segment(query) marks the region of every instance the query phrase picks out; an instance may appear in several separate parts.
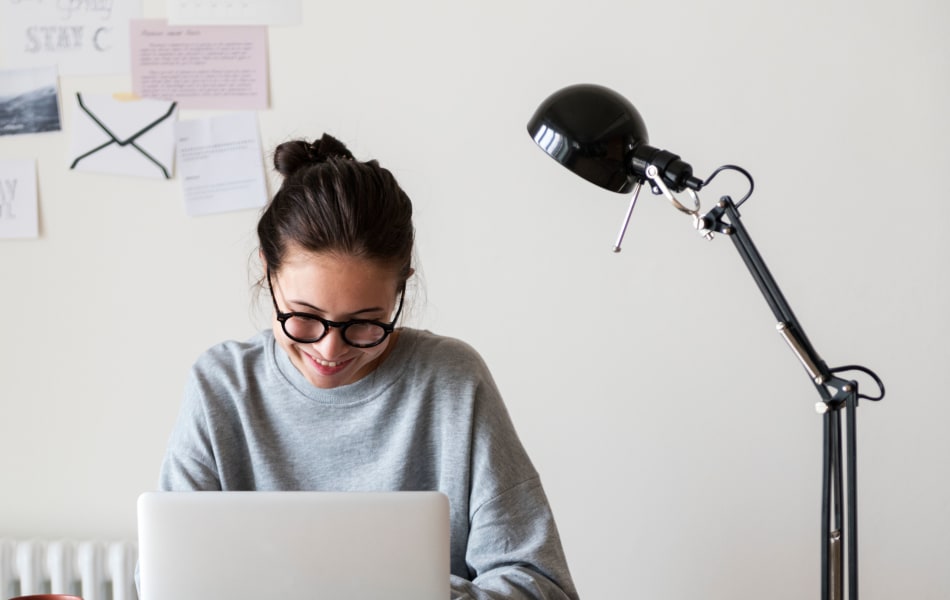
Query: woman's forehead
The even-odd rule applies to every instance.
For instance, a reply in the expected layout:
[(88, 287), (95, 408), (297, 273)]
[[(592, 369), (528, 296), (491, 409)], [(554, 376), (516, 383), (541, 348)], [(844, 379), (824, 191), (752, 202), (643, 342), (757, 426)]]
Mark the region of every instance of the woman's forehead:
[(370, 275), (376, 277), (387, 274), (394, 269), (384, 262), (339, 252), (314, 252), (292, 246), (286, 253), (281, 265), (281, 271), (290, 270), (299, 272), (306, 271), (318, 271), (328, 273), (350, 273)]
[(287, 293), (301, 294), (350, 293), (388, 298), (394, 296), (399, 286), (397, 272), (391, 266), (379, 261), (337, 253), (317, 253), (305, 251), (288, 252), (276, 276)]

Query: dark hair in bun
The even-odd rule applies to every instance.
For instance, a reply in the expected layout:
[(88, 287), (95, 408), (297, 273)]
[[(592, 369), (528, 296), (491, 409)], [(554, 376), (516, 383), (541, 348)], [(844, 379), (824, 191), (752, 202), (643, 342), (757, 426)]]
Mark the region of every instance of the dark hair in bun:
[(281, 143), (274, 151), (274, 167), (284, 178), (282, 185), (263, 212), (257, 228), (261, 252), (270, 272), (278, 271), (289, 246), (296, 245), (307, 251), (336, 253), (379, 261), (392, 265), (403, 284), (412, 272), (411, 259), (414, 237), (411, 201), (388, 170), (379, 166), (375, 160), (364, 162), (357, 161), (343, 143), (326, 133), (321, 138), (312, 142), (297, 140)]
[(283, 143), (276, 148), (274, 155), (274, 166), (276, 171), (285, 177), (289, 177), (298, 170), (307, 166), (322, 163), (332, 158), (351, 159), (355, 158), (343, 143), (330, 135), (324, 134), (321, 138), (310, 143), (303, 140), (296, 140)]

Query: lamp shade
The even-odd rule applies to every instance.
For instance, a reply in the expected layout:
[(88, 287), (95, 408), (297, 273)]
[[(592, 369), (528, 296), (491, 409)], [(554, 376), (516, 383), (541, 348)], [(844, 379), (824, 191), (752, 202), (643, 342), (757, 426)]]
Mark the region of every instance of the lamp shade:
[(639, 113), (628, 100), (606, 87), (590, 84), (579, 84), (564, 88), (552, 94), (540, 105), (528, 124), (528, 132), (538, 145), (550, 156), (579, 176), (605, 189), (620, 193), (630, 192), (641, 178), (630, 168), (631, 156), (635, 148), (649, 144), (646, 127)]

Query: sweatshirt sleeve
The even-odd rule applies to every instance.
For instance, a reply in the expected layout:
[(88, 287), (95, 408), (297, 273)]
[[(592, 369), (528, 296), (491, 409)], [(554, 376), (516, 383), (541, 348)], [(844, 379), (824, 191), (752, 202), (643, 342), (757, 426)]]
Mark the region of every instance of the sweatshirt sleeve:
[(553, 600), (576, 599), (577, 595), (551, 509), (539, 476), (517, 433), (510, 415), (492, 376), (479, 356), (474, 369), (478, 383), (474, 395), (470, 458), (470, 492), (468, 508), (468, 536), (464, 552), (467, 576), (453, 576), (451, 582), (453, 598), (469, 600)]
[(169, 438), (159, 477), (159, 489), (166, 491), (196, 491), (221, 490), (221, 484), (216, 467), (213, 447), (209, 429), (208, 417), (202, 391), (201, 378), (194, 368), (186, 384), (183, 398), (176, 422)]
[(539, 479), (533, 478), (476, 508), (472, 519), (466, 561), (475, 578), (470, 581), (454, 575), (451, 581), (452, 597), (460, 600), (519, 599), (576, 599), (577, 595), (569, 572), (552, 513)]

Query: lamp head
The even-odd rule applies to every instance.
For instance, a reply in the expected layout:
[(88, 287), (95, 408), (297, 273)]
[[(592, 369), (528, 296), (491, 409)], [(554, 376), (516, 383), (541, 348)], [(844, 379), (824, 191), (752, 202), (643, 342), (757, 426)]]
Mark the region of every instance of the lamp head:
[(675, 192), (688, 188), (698, 191), (704, 183), (694, 176), (690, 166), (673, 153), (650, 146), (645, 124), (635, 107), (625, 98), (606, 87), (590, 84), (578, 84), (561, 89), (550, 96), (542, 103), (528, 123), (528, 132), (539, 146), (549, 155), (576, 174), (605, 189), (620, 193), (628, 193), (646, 179), (647, 168), (652, 165), (667, 186)]
[(646, 127), (639, 113), (629, 101), (606, 87), (590, 84), (579, 84), (564, 88), (552, 94), (540, 105), (528, 124), (528, 132), (539, 146), (550, 156), (579, 176), (605, 189), (620, 193), (629, 193), (640, 179), (630, 168), (630, 159), (635, 147), (649, 143)]

